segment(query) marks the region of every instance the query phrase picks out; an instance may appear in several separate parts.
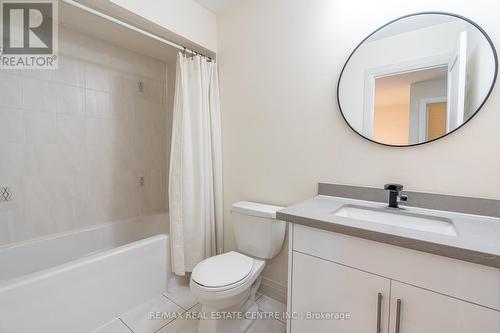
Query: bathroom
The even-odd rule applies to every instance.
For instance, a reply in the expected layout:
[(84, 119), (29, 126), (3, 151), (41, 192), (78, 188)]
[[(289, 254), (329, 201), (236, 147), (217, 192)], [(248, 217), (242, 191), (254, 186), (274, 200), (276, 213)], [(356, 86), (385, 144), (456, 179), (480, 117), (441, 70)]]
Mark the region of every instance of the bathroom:
[[(35, 332), (145, 332), (242, 332), (257, 333), (294, 332), (476, 332), (500, 332), (500, 176), (498, 92), (495, 85), (498, 63), (495, 49), (500, 43), (499, 5), (493, 1), (307, 0), (61, 0), (36, 2), (52, 4), (52, 42), (57, 66), (50, 68), (9, 67), (3, 62), (14, 42), (2, 46), (0, 77), (0, 333)], [(433, 81), (429, 103), (452, 109), (452, 95), (462, 99), (460, 116), (430, 123), (430, 106), (423, 105), (428, 117), (420, 118), (422, 105), (411, 101), (419, 83)], [(427, 28), (455, 31), (451, 39), (432, 30), (431, 37), (413, 42), (406, 34)], [(385, 102), (396, 95), (388, 89), (404, 83), (406, 91), (396, 110)], [(392, 69), (376, 62), (393, 58), (405, 52), (412, 53), (411, 61), (394, 60)], [(384, 41), (393, 41), (394, 50), (368, 48)], [(0, 1), (4, 14), (10, 4), (19, 13), (18, 1)], [(425, 70), (415, 71), (417, 57), (425, 60)], [(16, 16), (11, 13), (9, 26), (2, 15), (3, 35)], [(444, 50), (431, 57), (428, 44)]]

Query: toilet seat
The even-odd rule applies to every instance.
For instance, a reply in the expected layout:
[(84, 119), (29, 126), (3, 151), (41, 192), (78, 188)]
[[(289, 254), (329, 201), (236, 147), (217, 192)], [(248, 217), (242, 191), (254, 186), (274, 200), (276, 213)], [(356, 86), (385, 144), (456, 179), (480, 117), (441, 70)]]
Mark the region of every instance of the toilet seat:
[(223, 254), (208, 258), (199, 263), (193, 270), (191, 278), (195, 283), (206, 290), (219, 291), (230, 289), (245, 283), (247, 279), (251, 277), (251, 273), (254, 265), (254, 259), (252, 258), (237, 252), (232, 251)]

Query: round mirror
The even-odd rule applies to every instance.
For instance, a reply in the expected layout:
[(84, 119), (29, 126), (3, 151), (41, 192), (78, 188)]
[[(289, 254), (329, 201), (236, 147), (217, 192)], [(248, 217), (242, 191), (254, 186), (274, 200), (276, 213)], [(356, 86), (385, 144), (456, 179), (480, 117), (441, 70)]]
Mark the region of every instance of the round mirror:
[(496, 80), (498, 63), (495, 49), (489, 37), (477, 24), (463, 17), (453, 14), (436, 12), (412, 14), (393, 21), (376, 30), (361, 42), (352, 53), (344, 66), (337, 86), (337, 96), (340, 109), (345, 120), (354, 131), (365, 138), (377, 143), (393, 146), (411, 146), (425, 143), (441, 138), (463, 126), (480, 110), (491, 92)]

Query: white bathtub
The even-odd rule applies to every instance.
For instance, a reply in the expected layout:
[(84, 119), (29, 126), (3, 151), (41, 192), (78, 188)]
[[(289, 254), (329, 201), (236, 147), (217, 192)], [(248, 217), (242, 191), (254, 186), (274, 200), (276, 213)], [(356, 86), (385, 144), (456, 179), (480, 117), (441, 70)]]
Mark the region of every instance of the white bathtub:
[(170, 268), (169, 241), (167, 232), (168, 215), (163, 214), (102, 225), (8, 246), (0, 247), (0, 333), (25, 333), (29, 332), (52, 333), (87, 333), (165, 291), (170, 277)]

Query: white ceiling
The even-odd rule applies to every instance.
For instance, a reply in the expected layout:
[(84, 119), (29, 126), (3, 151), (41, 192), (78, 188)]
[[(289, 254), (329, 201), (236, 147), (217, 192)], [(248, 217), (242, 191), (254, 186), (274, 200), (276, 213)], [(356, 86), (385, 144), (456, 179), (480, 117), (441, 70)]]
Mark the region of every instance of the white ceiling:
[(194, 0), (204, 7), (208, 9), (217, 14), (218, 13), (240, 2), (242, 0)]
[(107, 41), (113, 45), (120, 46), (143, 55), (149, 56), (165, 62), (175, 61), (178, 50), (163, 43), (133, 30), (125, 28), (113, 22), (82, 10), (74, 6), (67, 4), (63, 1), (59, 1), (59, 22), (64, 26), (76, 31)]

